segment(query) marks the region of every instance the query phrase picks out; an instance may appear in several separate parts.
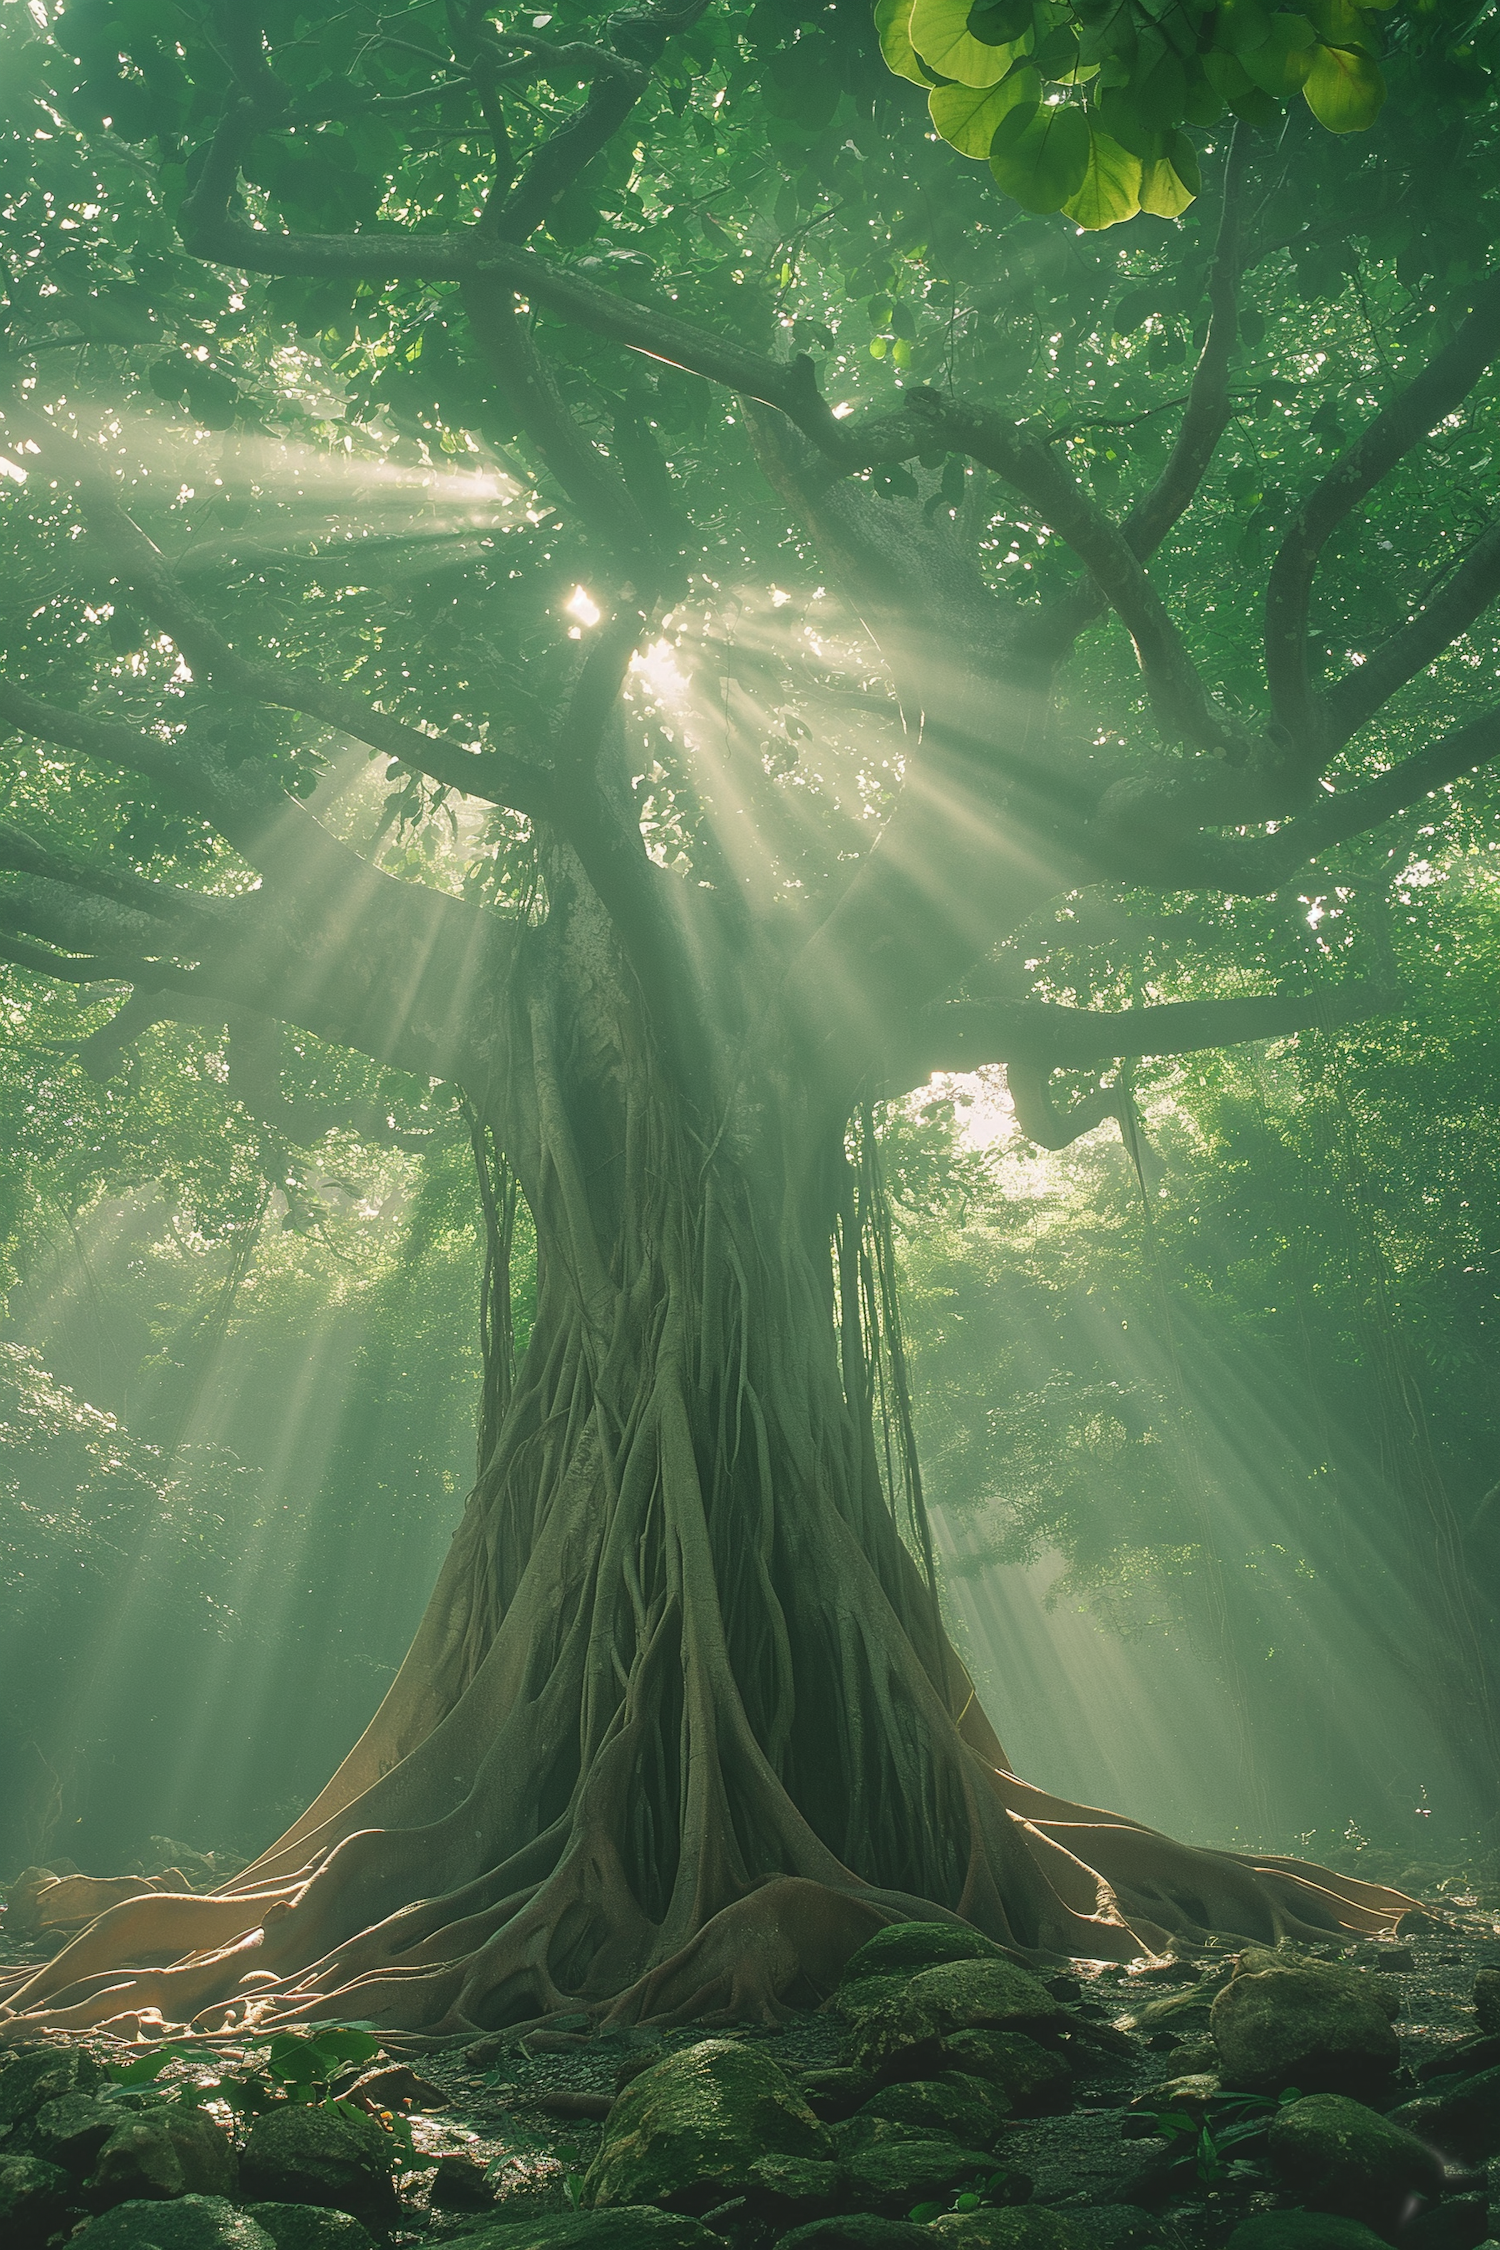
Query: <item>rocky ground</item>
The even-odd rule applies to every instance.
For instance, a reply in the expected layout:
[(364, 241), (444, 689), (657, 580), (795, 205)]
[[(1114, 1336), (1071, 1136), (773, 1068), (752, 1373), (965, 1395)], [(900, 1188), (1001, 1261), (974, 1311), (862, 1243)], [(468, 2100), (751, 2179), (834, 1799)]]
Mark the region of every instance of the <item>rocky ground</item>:
[[(395, 2042), (343, 2078), (359, 2109), (237, 2119), (217, 2101), (184, 2110), (174, 2091), (212, 2073), (254, 2072), (255, 2050), (221, 2046), (133, 2091), (102, 2081), (106, 2042), (0, 2050), (0, 2240), (7, 2250), (45, 2250), (76, 2238), (79, 2250), (333, 2250), (455, 2242), (489, 2250), (918, 2250), (918, 2245), (967, 2244), (974, 2250), (1315, 2250), (1473, 2250), (1500, 2230), (1500, 1915), (1468, 1897), (1389, 1944), (1218, 1953), (1030, 1978), (977, 1938), (972, 1951), (922, 1923), (884, 1932), (856, 1957), (829, 2006), (777, 2028), (603, 2030), (577, 2016), (459, 2048), (401, 2055)], [(409, 2124), (412, 2158), (389, 2184), (390, 2133), (369, 2111)], [(7, 1959), (41, 1958), (57, 1939), (0, 1938)]]

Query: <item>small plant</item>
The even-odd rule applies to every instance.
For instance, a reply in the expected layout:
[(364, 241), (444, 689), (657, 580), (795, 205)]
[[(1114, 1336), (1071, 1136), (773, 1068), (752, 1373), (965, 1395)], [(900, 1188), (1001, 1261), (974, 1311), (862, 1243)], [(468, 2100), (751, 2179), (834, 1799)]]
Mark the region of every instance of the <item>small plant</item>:
[(920, 2202), (908, 2213), (912, 2223), (922, 2224), (951, 2213), (968, 2213), (987, 2207), (1001, 2206), (1021, 2199), (1017, 2192), (1023, 2176), (1005, 2167), (965, 2188), (951, 2191), (946, 2199)]
[[(196, 2109), (216, 2100), (225, 2104), (242, 2128), (261, 2115), (280, 2106), (318, 2106), (358, 2118), (372, 2117), (390, 2137), (392, 2172), (429, 2169), (436, 2162), (415, 2149), (409, 2120), (399, 2113), (349, 2101), (335, 2092), (336, 2082), (380, 2053), (381, 2041), (362, 2024), (275, 2034), (265, 2046), (250, 2049), (245, 2065), (216, 2078), (187, 2080), (174, 2089), (179, 2105)], [(192, 2045), (168, 2043), (128, 2063), (107, 2065), (112, 2082), (125, 2088), (153, 2083), (172, 2061), (202, 2065), (204, 2051)]]
[(1159, 2136), (1175, 2144), (1166, 2157), (1165, 2169), (1175, 2169), (1191, 2162), (1201, 2183), (1215, 2185), (1228, 2178), (1235, 2153), (1262, 2139), (1277, 2109), (1301, 2098), (1299, 2090), (1291, 2087), (1275, 2097), (1246, 2093), (1217, 2094), (1203, 2106), (1168, 2106), (1153, 2115), (1152, 2122)]

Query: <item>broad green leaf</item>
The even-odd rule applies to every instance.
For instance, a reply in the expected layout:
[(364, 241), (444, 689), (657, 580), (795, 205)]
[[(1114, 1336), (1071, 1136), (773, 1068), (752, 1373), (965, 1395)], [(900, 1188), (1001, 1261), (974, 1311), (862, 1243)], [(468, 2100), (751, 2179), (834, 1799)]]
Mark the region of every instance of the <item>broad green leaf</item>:
[(1237, 58), (1253, 82), (1271, 96), (1286, 97), (1301, 89), (1312, 66), (1317, 34), (1305, 15), (1278, 13), (1271, 17), (1269, 37), (1258, 47), (1241, 52)]
[(1321, 124), (1334, 133), (1364, 131), (1372, 125), (1386, 98), (1386, 85), (1378, 63), (1362, 49), (1319, 46), (1313, 51), (1312, 64), (1302, 89), (1306, 102)]
[(1028, 104), (1018, 106), (1003, 118), (990, 148), (990, 166), (998, 185), (1025, 209), (1039, 215), (1061, 209), (1082, 186), (1090, 161), (1091, 139), (1088, 121), (1082, 110), (1070, 103), (1045, 104), (1032, 111)]
[(1304, 0), (1304, 10), (1321, 40), (1334, 45), (1353, 46), (1373, 52), (1380, 44), (1379, 35), (1367, 23), (1363, 8), (1354, 0)]
[(924, 88), (930, 86), (932, 79), (911, 45), (909, 29), (914, 0), (877, 0), (874, 17), (883, 58), (891, 71)]
[(1090, 124), (1084, 180), (1062, 209), (1084, 229), (1096, 232), (1132, 217), (1141, 207), (1142, 161), (1100, 129)]
[(1007, 45), (1020, 38), (1033, 24), (1033, 0), (974, 0), (968, 15), (968, 28), (972, 37), (987, 45)]
[(1215, 16), (1213, 45), (1216, 50), (1240, 55), (1261, 45), (1269, 35), (1270, 20), (1268, 11), (1260, 5), (1260, 0), (1224, 0)]
[(978, 89), (958, 84), (932, 90), (928, 105), (934, 127), (942, 138), (961, 153), (977, 160), (987, 159), (997, 126), (1006, 114), (1023, 102), (1038, 103), (1042, 84), (1035, 70), (1023, 65), (995, 87)]
[(968, 32), (968, 0), (915, 0), (909, 23), (909, 38), (914, 51), (933, 73), (971, 87), (986, 87), (999, 83), (1032, 35), (1028, 30), (1020, 40), (999, 46), (986, 45)]
[(1206, 79), (1217, 94), (1226, 102), (1231, 102), (1253, 90), (1252, 83), (1240, 58), (1227, 52), (1212, 51), (1203, 56), (1203, 67)]
[(1166, 136), (1163, 153), (1142, 165), (1140, 208), (1161, 218), (1176, 218), (1190, 205), (1200, 191), (1201, 179), (1195, 153), (1182, 134), (1175, 132)]
[(1175, 54), (1166, 53), (1156, 62), (1138, 86), (1132, 84), (1130, 91), (1138, 114), (1146, 128), (1156, 131), (1168, 130), (1180, 125), (1185, 113), (1187, 82), (1183, 64)]

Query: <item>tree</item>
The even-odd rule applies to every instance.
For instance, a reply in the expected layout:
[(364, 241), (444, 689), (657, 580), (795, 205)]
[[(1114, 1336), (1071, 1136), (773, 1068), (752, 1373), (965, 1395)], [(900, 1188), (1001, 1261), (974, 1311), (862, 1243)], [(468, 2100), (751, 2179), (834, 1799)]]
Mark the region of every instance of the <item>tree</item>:
[[(1027, 217), (914, 132), (870, 33), (837, 13), (711, 18), (696, 1), (498, 29), (482, 5), (337, 15), (89, 0), (37, 31), (10, 9), (33, 187), (13, 204), (10, 299), (21, 378), (7, 405), (16, 607), (0, 713), (28, 743), (27, 802), (83, 767), (71, 829), (6, 828), (3, 950), (20, 972), (131, 994), (86, 1052), (105, 1071), (151, 1020), (226, 1021), (276, 1097), (274, 1023), (465, 1094), (502, 1209), (514, 1173), (537, 1228), (537, 1318), (424, 1625), (371, 1728), (303, 1818), (222, 1896), (122, 1901), (7, 2001), (17, 2025), (357, 2015), (443, 2034), (527, 2018), (579, 1995), (636, 2014), (775, 2011), (889, 1915), (959, 1913), (1030, 1953), (1127, 1954), (1176, 1934), (1385, 1927), (1401, 1899), (1296, 1864), (1196, 1852), (1017, 1780), (942, 1631), (910, 1455), (884, 1477), (873, 1401), (902, 1393), (883, 1195), (861, 1106), (947, 1069), (1003, 1060), (1025, 1129), (1054, 1146), (1110, 1114), (1135, 1133), (1125, 1061), (1342, 1020), (1394, 1002), (1379, 975), (1256, 992), (1221, 955), (1183, 997), (1111, 1011), (998, 985), (990, 970), (1048, 904), (1102, 882), (1261, 899), (1447, 791), (1500, 750), (1500, 715), (1475, 694), (1500, 530), (1422, 515), (1433, 581), (1343, 665), (1339, 607), (1364, 593), (1358, 517), (1386, 489), (1413, 516), (1432, 472), (1428, 431), (1485, 427), (1500, 285), (1486, 270), (1484, 71), (1441, 19), (1409, 37), (1406, 121), (1370, 156), (1306, 123), (1264, 140), (1199, 117), (1217, 214), (1094, 238)], [(1265, 589), (1266, 708), (1241, 617), (1201, 600), (1216, 547), (1178, 529), (1197, 500), (1218, 538), (1269, 522), (1222, 496), (1215, 462), (1300, 451), (1304, 428), (1331, 458), (1293, 467)], [(1270, 368), (1238, 388), (1240, 295), (1259, 271), (1292, 358), (1335, 360), (1358, 431), (1346, 444)], [(372, 838), (345, 804), (359, 747), (382, 758), (397, 802)], [(381, 853), (422, 814), (430, 853), (396, 877)], [(1186, 324), (1200, 345), (1185, 397), (1159, 393)], [(400, 476), (432, 479), (403, 521), (380, 504)], [(855, 352), (849, 298), (868, 285), (875, 335)], [(1273, 416), (1264, 452), (1238, 433), (1251, 396)], [(352, 466), (332, 503), (313, 488), (336, 445)], [(1447, 170), (1414, 221), (1410, 189), (1443, 148)], [(162, 406), (185, 402), (200, 434), (169, 445)], [(1377, 306), (1351, 347), (1344, 284)], [(1055, 1073), (1091, 1081), (1060, 1114)], [(444, 816), (466, 875), (431, 843)]]

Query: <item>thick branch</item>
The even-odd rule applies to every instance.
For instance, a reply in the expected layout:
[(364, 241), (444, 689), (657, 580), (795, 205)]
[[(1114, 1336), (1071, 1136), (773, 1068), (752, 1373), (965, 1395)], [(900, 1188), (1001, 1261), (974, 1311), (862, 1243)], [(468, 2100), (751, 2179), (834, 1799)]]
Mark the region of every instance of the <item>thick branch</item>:
[(0, 678), (0, 724), (155, 782), (214, 825), (232, 843), (253, 860), (268, 823), (291, 802), (277, 786), (268, 782), (252, 763), (230, 770), (212, 746), (201, 744), (190, 729), (168, 739), (123, 724), (46, 705)]
[(1163, 879), (1182, 888), (1213, 887), (1251, 896), (1269, 895), (1294, 877), (1308, 862), (1334, 847), (1363, 834), (1500, 756), (1500, 710), (1499, 706), (1458, 727), (1371, 781), (1320, 798), (1312, 808), (1268, 837), (1243, 841), (1196, 838), (1163, 855)]
[(926, 1011), (896, 1074), (904, 1091), (924, 1083), (935, 1070), (965, 1072), (996, 1064), (1041, 1066), (1045, 1072), (1100, 1067), (1117, 1060), (1174, 1055), (1255, 1040), (1281, 1038), (1310, 1027), (1326, 1028), (1391, 1010), (1395, 996), (1369, 986), (1350, 985), (1319, 992), (1259, 994), (1200, 1001), (1169, 1002), (1121, 1011), (1098, 1011), (1037, 1002), (959, 1002)]
[(1500, 519), (1494, 519), (1447, 582), (1415, 616), (1329, 689), (1321, 699), (1325, 720), (1325, 736), (1330, 748), (1341, 746), (1405, 684), (1438, 658), (1483, 612), (1500, 591)]
[(1309, 598), (1319, 558), (1330, 536), (1377, 484), (1465, 398), (1500, 350), (1500, 274), (1497, 270), (1480, 285), (1471, 311), (1452, 339), (1349, 446), (1292, 519), (1270, 573), (1265, 608), (1265, 656), (1267, 677), (1276, 717), (1310, 760), (1325, 762), (1326, 745), (1309, 676), (1307, 636)]
[(233, 901), (157, 883), (130, 870), (81, 861), (43, 843), (9, 823), (0, 821), (0, 871), (37, 877), (115, 902), (131, 911), (186, 930), (196, 928), (206, 935), (233, 917)]
[(372, 709), (363, 699), (290, 666), (243, 658), (189, 597), (163, 554), (121, 505), (111, 478), (100, 470), (85, 447), (44, 419), (8, 407), (5, 418), (71, 480), (90, 531), (97, 537), (107, 570), (133, 593), (146, 615), (172, 639), (196, 675), (235, 696), (296, 711), (343, 732), (448, 787), (534, 815), (545, 813), (550, 795), (547, 775), (506, 752), (472, 752), (446, 737), (426, 733)]

